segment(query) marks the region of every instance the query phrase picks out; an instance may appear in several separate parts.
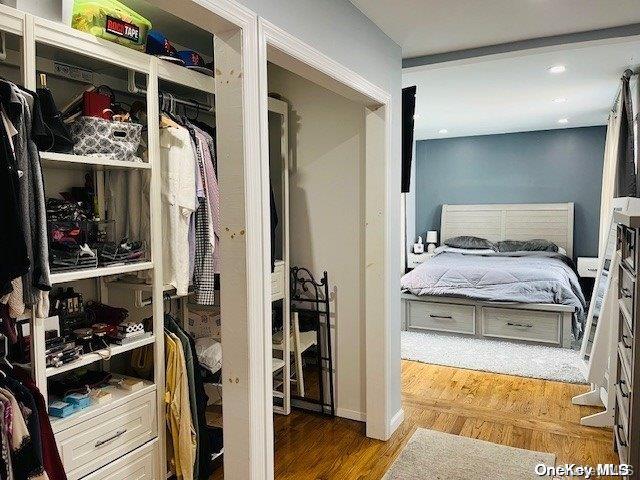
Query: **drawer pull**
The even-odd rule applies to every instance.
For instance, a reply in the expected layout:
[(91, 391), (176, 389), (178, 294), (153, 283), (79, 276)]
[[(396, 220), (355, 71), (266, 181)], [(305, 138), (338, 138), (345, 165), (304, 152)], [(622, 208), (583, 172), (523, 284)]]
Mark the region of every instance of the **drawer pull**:
[(441, 319), (452, 320), (453, 318), (452, 316), (438, 315), (436, 315), (430, 314), (429, 317), (435, 319)]
[(533, 328), (533, 325), (531, 324), (524, 324), (520, 323), (506, 322), (506, 324), (507, 326), (525, 328)]
[(623, 428), (621, 425), (617, 424), (616, 425), (616, 436), (618, 440), (618, 441), (622, 447), (627, 447), (628, 445), (622, 438), (619, 433)]
[(593, 268), (591, 267), (586, 269), (588, 270), (586, 271), (593, 272), (597, 272), (597, 268)]
[(95, 447), (96, 448), (98, 448), (118, 438), (127, 432), (127, 428), (123, 430), (119, 431), (112, 436), (106, 439), (96, 442)]
[(626, 381), (624, 379), (620, 379), (618, 383), (619, 383), (619, 389), (622, 396), (622, 397), (627, 398), (629, 398), (629, 391), (628, 389), (625, 394), (625, 391), (623, 389), (623, 385), (626, 385)]
[(632, 298), (632, 294), (631, 290), (625, 287), (621, 287), (621, 289), (620, 290), (623, 295), (624, 298)]
[(621, 338), (621, 342), (625, 348), (630, 349), (632, 349), (632, 345), (627, 344), (625, 340), (625, 339), (629, 338), (626, 334), (622, 334)]

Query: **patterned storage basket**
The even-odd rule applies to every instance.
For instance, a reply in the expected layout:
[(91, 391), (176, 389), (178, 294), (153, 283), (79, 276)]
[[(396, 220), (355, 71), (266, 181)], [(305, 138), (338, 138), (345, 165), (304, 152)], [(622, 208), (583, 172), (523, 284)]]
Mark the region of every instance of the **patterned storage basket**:
[(70, 126), (75, 143), (73, 152), (77, 155), (92, 155), (96, 154), (109, 156), (119, 160), (137, 160), (136, 154), (139, 147), (141, 139), (142, 125), (134, 123), (111, 121), (95, 117), (82, 116)]

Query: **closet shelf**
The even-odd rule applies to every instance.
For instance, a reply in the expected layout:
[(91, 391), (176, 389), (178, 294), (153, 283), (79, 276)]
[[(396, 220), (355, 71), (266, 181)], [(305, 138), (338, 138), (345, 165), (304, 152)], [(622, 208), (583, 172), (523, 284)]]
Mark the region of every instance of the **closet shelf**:
[(163, 80), (186, 87), (204, 92), (210, 94), (215, 94), (215, 82), (214, 77), (159, 59), (158, 62), (158, 77)]
[(60, 168), (74, 170), (84, 170), (88, 169), (101, 170), (107, 170), (120, 169), (125, 170), (146, 169), (150, 169), (151, 165), (146, 162), (139, 162), (116, 160), (108, 157), (90, 156), (67, 154), (51, 152), (40, 152), (41, 162), (43, 167)]
[[(82, 355), (79, 359), (59, 367), (46, 367), (46, 376), (50, 377), (73, 370), (103, 360), (104, 353), (106, 353), (106, 349), (101, 352), (103, 355), (96, 353), (90, 353)], [(112, 345), (110, 349), (112, 357), (150, 344), (155, 343), (155, 334), (136, 341), (134, 341), (125, 345)]]
[[(69, 416), (64, 418), (50, 417), (51, 426), (55, 434), (72, 427), (90, 418), (93, 418), (101, 414), (109, 411), (134, 399), (156, 390), (156, 384), (142, 379), (143, 383), (143, 387), (133, 392), (121, 389), (114, 386), (107, 386), (101, 390), (111, 393), (112, 397), (110, 401), (102, 403), (95, 403), (88, 407), (78, 411)], [(114, 375), (113, 379), (128, 378), (132, 378), (121, 375)]]
[(153, 262), (147, 261), (128, 264), (94, 268), (82, 270), (74, 270), (65, 272), (53, 273), (51, 275), (51, 284), (57, 284), (80, 280), (100, 277), (149, 270), (153, 268)]

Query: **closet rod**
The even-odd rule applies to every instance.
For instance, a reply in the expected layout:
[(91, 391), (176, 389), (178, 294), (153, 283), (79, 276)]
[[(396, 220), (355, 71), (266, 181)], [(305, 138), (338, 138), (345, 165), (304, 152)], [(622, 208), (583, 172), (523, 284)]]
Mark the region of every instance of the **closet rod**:
[[(190, 100), (184, 100), (177, 97), (171, 94), (169, 98), (173, 101), (180, 104), (208, 112), (213, 113), (215, 108), (214, 106)], [(138, 87), (135, 81), (135, 71), (129, 69), (128, 74), (128, 87), (129, 93), (134, 94), (146, 95), (147, 91), (139, 87)], [(164, 94), (160, 91), (158, 96), (162, 97)], [(209, 93), (208, 91), (203, 93)]]

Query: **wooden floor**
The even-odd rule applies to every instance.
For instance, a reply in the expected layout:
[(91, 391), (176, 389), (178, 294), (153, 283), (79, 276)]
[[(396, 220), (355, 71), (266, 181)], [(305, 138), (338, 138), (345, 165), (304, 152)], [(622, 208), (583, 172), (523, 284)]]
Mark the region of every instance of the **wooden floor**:
[[(364, 424), (343, 419), (330, 419), (296, 411), (287, 417), (276, 415), (274, 420), (275, 440), (275, 471), (277, 479), (321, 479), (325, 480), (380, 479), (418, 426), (480, 439), (521, 448), (556, 453), (558, 463), (596, 464), (601, 463), (618, 463), (612, 448), (611, 430), (584, 427), (579, 424), (580, 417), (598, 411), (592, 408), (571, 406), (571, 397), (588, 389), (584, 386), (495, 374), (402, 361), (402, 391), (405, 421), (387, 443), (365, 438)], [(223, 478), (221, 472), (212, 478)]]

